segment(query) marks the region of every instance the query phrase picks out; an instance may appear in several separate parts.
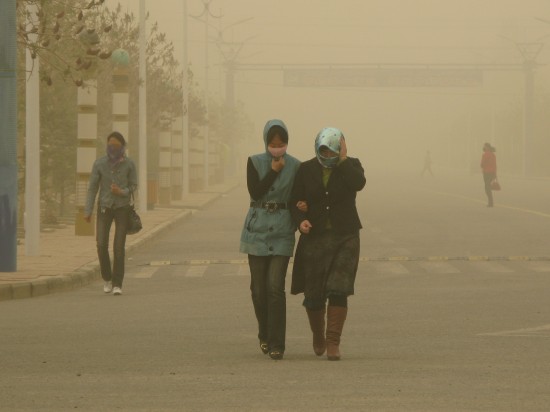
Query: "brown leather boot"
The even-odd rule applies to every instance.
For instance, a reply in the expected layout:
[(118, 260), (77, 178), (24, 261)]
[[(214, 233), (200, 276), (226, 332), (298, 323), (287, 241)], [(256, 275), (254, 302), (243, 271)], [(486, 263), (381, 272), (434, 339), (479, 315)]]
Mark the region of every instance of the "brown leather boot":
[(328, 306), (327, 311), (327, 321), (326, 340), (327, 358), (332, 361), (336, 360), (340, 360), (341, 355), (339, 350), (340, 338), (347, 315), (347, 308), (338, 306)]
[(319, 356), (323, 355), (326, 349), (325, 330), (325, 307), (322, 309), (313, 311), (306, 309), (311, 329), (313, 333), (313, 348), (316, 355)]

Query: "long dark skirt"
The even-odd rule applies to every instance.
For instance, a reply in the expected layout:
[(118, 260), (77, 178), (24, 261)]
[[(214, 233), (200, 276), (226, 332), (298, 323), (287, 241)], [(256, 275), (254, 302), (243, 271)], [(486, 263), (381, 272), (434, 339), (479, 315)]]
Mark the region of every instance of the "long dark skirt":
[(324, 302), (331, 295), (345, 296), (354, 295), (354, 286), (358, 265), (360, 249), (360, 240), (358, 234), (339, 234), (330, 230), (317, 235), (301, 235), (299, 241), (296, 252), (292, 275), (291, 294), (305, 293), (304, 307), (315, 306), (320, 302)]

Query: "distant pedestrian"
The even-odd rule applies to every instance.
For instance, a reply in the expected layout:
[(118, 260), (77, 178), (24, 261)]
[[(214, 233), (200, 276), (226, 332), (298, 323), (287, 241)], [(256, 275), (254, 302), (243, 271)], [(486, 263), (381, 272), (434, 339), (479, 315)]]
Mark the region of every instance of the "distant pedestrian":
[(430, 151), (428, 150), (425, 155), (424, 160), (424, 164), (423, 169), (421, 173), (421, 176), (424, 177), (425, 172), (429, 172), (432, 177), (434, 176), (432, 169), (432, 161)]
[[(341, 131), (335, 128), (324, 128), (317, 136), (315, 142), (315, 151), (316, 157), (301, 164), (295, 179), (291, 200), (293, 217), (301, 233), (297, 249), (293, 268), (291, 294), (304, 293), (303, 305), (305, 306), (313, 336), (313, 348), (316, 355), (322, 356), (326, 349), (328, 360), (340, 360), (339, 346), (341, 335), (348, 310), (348, 296), (354, 295), (354, 284), (359, 260), (360, 246), (359, 231), (362, 227), (356, 207), (356, 193), (364, 188), (366, 182), (363, 169), (359, 160), (347, 156), (346, 142)], [(305, 204), (305, 208), (300, 208), (300, 204)], [(327, 321), (325, 330), (325, 311)]]
[(485, 143), (483, 147), (483, 152), (480, 165), (481, 166), (484, 182), (485, 191), (488, 199), (487, 207), (494, 207), (492, 188), (491, 184), (497, 177), (497, 167), (496, 158), (495, 154), (496, 150), (490, 143)]
[(296, 228), (291, 218), (289, 201), (294, 178), (300, 162), (287, 153), (288, 139), (288, 131), (283, 121), (274, 119), (267, 122), (264, 128), (263, 137), (266, 151), (249, 157), (247, 167), (247, 185), (250, 196), (250, 205), (241, 234), (240, 251), (247, 254), (251, 275), (250, 289), (259, 330), (258, 337), (261, 350), (275, 360), (282, 359), (285, 349), (286, 323), (286, 308), (285, 281), (289, 260), (293, 254)]
[[(124, 275), (125, 257), (125, 245), (131, 196), (137, 188), (137, 180), (136, 169), (133, 161), (125, 154), (126, 142), (121, 133), (115, 131), (108, 136), (107, 141), (106, 155), (98, 159), (94, 163), (89, 181), (84, 217), (86, 221), (90, 223), (96, 196), (99, 191), (96, 231), (97, 251), (100, 264), (101, 274), (104, 281), (103, 289), (105, 293), (113, 292), (114, 295), (121, 295)], [(114, 259), (112, 268), (108, 249), (110, 230), (114, 220), (115, 230), (113, 250)]]

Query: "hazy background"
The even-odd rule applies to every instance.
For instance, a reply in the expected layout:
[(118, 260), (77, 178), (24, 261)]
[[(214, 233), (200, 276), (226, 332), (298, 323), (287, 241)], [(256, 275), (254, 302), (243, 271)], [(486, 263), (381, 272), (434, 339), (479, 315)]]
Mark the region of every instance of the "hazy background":
[[(236, 61), (242, 64), (368, 64), (376, 63), (521, 64), (523, 59), (513, 42), (546, 42), (550, 33), (550, 25), (535, 18), (550, 20), (550, 3), (546, 0), (371, 0), (308, 1), (211, 0), (211, 13), (222, 15), (221, 19), (210, 18), (209, 71), (210, 93), (224, 99), (225, 86), (221, 55), (214, 42), (221, 29), (224, 42), (245, 42)], [(479, 113), (494, 120), (487, 134), (466, 141), (460, 162), (466, 167), (481, 155), (480, 141), (492, 141), (499, 148), (498, 112), (512, 106), (523, 107), (523, 76), (521, 71), (485, 72), (483, 88), (364, 88), (344, 89), (312, 88), (284, 88), (281, 71), (247, 71), (237, 71), (235, 95), (256, 125), (257, 147), (250, 147), (251, 152), (262, 150), (261, 131), (266, 120), (275, 117), (283, 119), (290, 129), (290, 153), (301, 159), (312, 157), (314, 136), (324, 126), (340, 127), (347, 137), (350, 154), (369, 162), (371, 166), (421, 168), (425, 151), (430, 149), (436, 165), (445, 166), (452, 159), (457, 143), (468, 130), (467, 122)], [(151, 17), (175, 44), (178, 57), (181, 61), (182, 27), (182, 2), (178, 0), (146, 1)], [(189, 57), (196, 81), (204, 85), (204, 24), (189, 17)], [(538, 94), (548, 95), (550, 68), (543, 66), (537, 69), (536, 88)], [(106, 5), (113, 8), (118, 2), (129, 11), (138, 13), (139, 0), (107, 0)], [(202, 0), (188, 0), (189, 15), (200, 15), (203, 9)], [(549, 59), (550, 47), (544, 46), (536, 61), (544, 65)], [(235, 45), (226, 44), (224, 50), (227, 55)], [(252, 19), (225, 29), (230, 25), (248, 18)]]

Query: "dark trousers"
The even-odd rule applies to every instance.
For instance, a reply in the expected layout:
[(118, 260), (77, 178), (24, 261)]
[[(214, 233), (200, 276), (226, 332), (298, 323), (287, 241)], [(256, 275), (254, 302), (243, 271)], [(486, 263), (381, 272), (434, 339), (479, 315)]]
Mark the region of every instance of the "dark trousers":
[(285, 351), (286, 317), (286, 306), (285, 283), (286, 274), (290, 257), (286, 256), (260, 256), (248, 255), (249, 264), (251, 275), (251, 282), (250, 287), (255, 314), (258, 321), (259, 331), (258, 337), (261, 342), (266, 342), (270, 351), (273, 350)]
[[(96, 233), (97, 249), (101, 272), (102, 277), (104, 281), (112, 281), (114, 287), (122, 287), (124, 275), (125, 251), (126, 234), (128, 222), (128, 216), (129, 206), (113, 209), (108, 208), (99, 210), (97, 218)], [(108, 248), (110, 231), (113, 220), (115, 223), (115, 232), (113, 246), (113, 252), (114, 258), (112, 270)]]
[(488, 204), (489, 206), (493, 206), (493, 195), (491, 187), (491, 181), (495, 179), (496, 175), (497, 174), (491, 173), (483, 173), (484, 182), (485, 186), (485, 190), (488, 200)]

